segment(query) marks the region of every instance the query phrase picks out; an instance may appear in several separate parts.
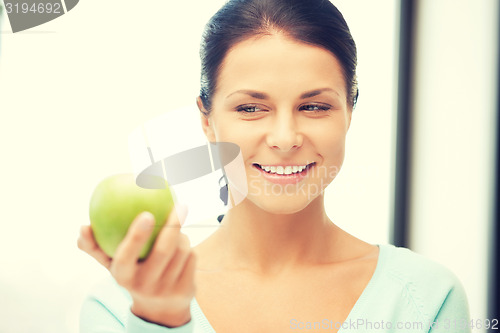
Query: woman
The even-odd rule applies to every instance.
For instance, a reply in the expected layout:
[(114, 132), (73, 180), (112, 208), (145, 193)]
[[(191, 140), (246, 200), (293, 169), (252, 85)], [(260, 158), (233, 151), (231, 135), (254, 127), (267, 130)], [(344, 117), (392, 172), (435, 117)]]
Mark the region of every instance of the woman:
[(303, 329), (310, 331), (353, 331), (470, 332), (460, 324), (469, 319), (466, 296), (458, 279), (445, 268), (406, 249), (387, 245), (372, 245), (356, 238), (337, 227), (325, 214), (323, 189), (333, 181), (343, 162), (346, 136), (357, 97), (355, 44), (340, 12), (327, 0), (231, 0), (213, 16), (206, 27), (201, 50), (202, 69), (201, 92), (197, 100), (204, 132), (210, 142), (233, 142), (241, 148), (249, 190), (245, 200), (230, 209), (221, 222), (221, 227), (202, 243), (190, 250), (188, 238), (179, 232), (180, 221), (185, 217), (172, 214), (167, 225), (178, 227), (163, 229), (149, 257), (143, 262), (137, 263), (139, 251), (149, 235), (153, 221), (150, 214), (144, 213), (137, 217), (113, 260), (105, 256), (96, 245), (89, 226), (82, 228), (79, 246), (108, 268), (114, 278), (109, 284), (95, 290), (84, 303), (81, 315), (81, 332), (285, 332)]

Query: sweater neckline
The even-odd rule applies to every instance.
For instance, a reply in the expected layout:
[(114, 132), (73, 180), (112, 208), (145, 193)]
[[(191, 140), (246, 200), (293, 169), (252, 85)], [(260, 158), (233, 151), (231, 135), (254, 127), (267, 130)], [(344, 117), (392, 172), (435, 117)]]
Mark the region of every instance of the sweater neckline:
[[(349, 322), (349, 320), (358, 316), (358, 313), (362, 312), (365, 305), (376, 287), (377, 282), (382, 274), (383, 268), (385, 265), (387, 253), (393, 245), (387, 244), (374, 244), (379, 247), (379, 252), (375, 270), (371, 278), (351, 310), (344, 322)], [(192, 302), (193, 310), (192, 312), (202, 327), (204, 332), (211, 333), (216, 333), (201, 309), (195, 297), (194, 296)], [(342, 333), (344, 329), (340, 328), (337, 333)]]

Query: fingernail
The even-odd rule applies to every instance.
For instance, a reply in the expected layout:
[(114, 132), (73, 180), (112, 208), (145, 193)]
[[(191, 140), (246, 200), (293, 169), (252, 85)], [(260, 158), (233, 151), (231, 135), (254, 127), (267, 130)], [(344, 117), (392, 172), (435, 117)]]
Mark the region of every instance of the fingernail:
[(144, 212), (141, 217), (141, 228), (145, 230), (150, 230), (154, 225), (155, 219), (154, 221), (154, 216), (149, 212)]

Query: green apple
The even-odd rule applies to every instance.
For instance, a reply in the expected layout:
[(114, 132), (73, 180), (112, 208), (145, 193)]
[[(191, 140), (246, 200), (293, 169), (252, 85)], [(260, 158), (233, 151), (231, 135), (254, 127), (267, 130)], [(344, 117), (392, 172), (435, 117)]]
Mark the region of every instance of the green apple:
[(155, 226), (151, 236), (143, 248), (140, 255), (140, 259), (146, 258), (152, 248), (154, 242), (161, 228), (165, 223), (174, 205), (172, 193), (164, 179), (159, 180), (165, 183), (165, 187), (161, 189), (148, 189), (137, 186), (134, 174), (117, 174), (104, 179), (95, 189), (91, 197), (89, 213), (91, 225), (96, 241), (100, 247), (108, 256), (113, 257), (118, 246), (125, 236), (133, 220), (142, 212), (147, 211), (153, 214), (155, 218)]

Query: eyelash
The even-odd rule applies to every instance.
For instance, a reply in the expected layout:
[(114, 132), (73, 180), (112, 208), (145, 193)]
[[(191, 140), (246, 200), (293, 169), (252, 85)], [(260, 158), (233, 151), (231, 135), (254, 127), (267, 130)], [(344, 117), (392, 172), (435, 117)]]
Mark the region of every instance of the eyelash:
[(261, 109), (256, 105), (249, 104), (245, 105), (241, 105), (236, 108), (236, 111), (239, 112), (251, 114), (249, 113), (254, 113), (257, 111), (250, 111), (252, 112), (246, 111), (246, 110), (250, 108), (259, 109)]
[[(329, 111), (331, 108), (331, 106), (323, 104), (305, 104), (300, 107), (299, 110), (302, 110), (312, 112), (320, 112)], [(253, 113), (255, 113), (258, 111), (247, 111), (248, 108), (261, 109), (256, 105), (249, 104), (245, 105), (241, 105), (236, 108), (235, 111), (249, 114)], [(313, 107), (318, 109), (312, 110), (306, 110), (302, 109), (305, 107)]]
[(323, 104), (305, 104), (307, 105), (303, 105), (299, 108), (301, 109), (304, 107), (315, 107), (318, 109), (314, 110), (305, 110), (307, 111), (318, 112), (329, 111), (331, 108), (331, 106)]

